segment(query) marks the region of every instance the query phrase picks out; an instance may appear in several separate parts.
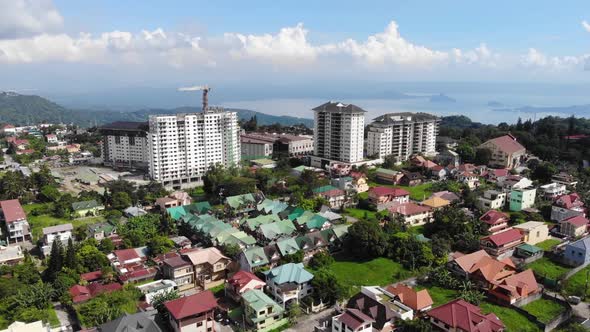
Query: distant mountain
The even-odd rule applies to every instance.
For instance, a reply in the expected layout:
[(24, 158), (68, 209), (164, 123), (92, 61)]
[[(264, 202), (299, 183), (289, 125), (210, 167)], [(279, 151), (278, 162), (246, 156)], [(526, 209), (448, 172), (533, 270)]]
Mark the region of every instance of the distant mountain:
[(478, 128), (484, 125), (478, 122), (473, 122), (469, 117), (462, 115), (455, 115), (453, 116), (446, 116), (442, 117), (440, 125), (441, 127), (450, 128), (462, 129), (471, 128)]
[[(146, 109), (134, 111), (88, 110), (66, 108), (39, 96), (31, 95), (22, 95), (10, 92), (0, 92), (0, 123), (9, 123), (17, 125), (33, 124), (42, 122), (57, 123), (73, 123), (85, 127), (119, 121), (147, 121), (148, 115), (200, 112), (200, 108), (184, 107), (169, 109)], [(285, 126), (301, 124), (311, 128), (314, 124), (312, 119), (287, 116), (277, 116), (244, 109), (227, 109), (237, 112), (239, 119), (248, 120), (255, 115), (259, 125), (268, 125), (278, 123)]]
[(438, 94), (440, 95), (432, 95), (429, 100), (432, 103), (452, 103), (456, 102), (456, 100), (442, 93)]
[(503, 107), (504, 106), (503, 103), (496, 101), (489, 101), (487, 104), (487, 106), (497, 108)]

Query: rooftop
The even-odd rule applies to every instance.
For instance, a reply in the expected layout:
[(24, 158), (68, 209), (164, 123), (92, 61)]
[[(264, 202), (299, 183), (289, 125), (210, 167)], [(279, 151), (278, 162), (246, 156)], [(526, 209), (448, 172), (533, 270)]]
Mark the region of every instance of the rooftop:
[(314, 108), (313, 107), (313, 111), (318, 111), (334, 113), (365, 113), (365, 110), (355, 105), (351, 104), (344, 104), (340, 102), (334, 102), (330, 101), (328, 102)]
[(217, 301), (210, 289), (193, 295), (182, 297), (178, 299), (163, 303), (174, 319), (179, 320), (192, 316), (199, 315), (211, 311), (217, 307)]

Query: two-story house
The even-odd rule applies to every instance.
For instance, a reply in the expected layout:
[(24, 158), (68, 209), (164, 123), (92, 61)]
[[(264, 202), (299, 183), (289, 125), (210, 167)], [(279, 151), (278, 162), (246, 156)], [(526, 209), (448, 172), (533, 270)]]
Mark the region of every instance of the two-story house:
[(585, 216), (586, 212), (583, 200), (581, 198), (577, 193), (573, 193), (560, 196), (557, 198), (552, 206), (551, 215), (551, 220), (553, 221), (560, 222), (566, 219), (576, 216)]
[(489, 254), (494, 257), (499, 257), (510, 256), (515, 248), (519, 245), (523, 243), (523, 236), (518, 229), (511, 228), (507, 230), (484, 237), (480, 239), (480, 248), (485, 250)]
[(336, 315), (332, 317), (332, 332), (373, 332), (373, 323), (375, 323), (375, 320), (357, 309), (351, 308), (346, 308), (343, 313)]
[(403, 219), (405, 224), (411, 226), (418, 226), (423, 225), (432, 221), (432, 209), (427, 206), (423, 206), (410, 202), (402, 204), (394, 205), (388, 208), (391, 215), (394, 218), (399, 216)]
[(234, 301), (239, 302), (243, 294), (248, 291), (256, 289), (261, 291), (266, 285), (266, 283), (258, 278), (257, 276), (252, 273), (247, 271), (242, 270), (237, 272), (232, 276), (228, 278), (225, 284), (225, 295), (233, 299)]
[(342, 209), (346, 203), (346, 195), (345, 191), (335, 187), (331, 185), (326, 185), (328, 186), (324, 186), (317, 188), (313, 189), (313, 194), (323, 198), (327, 201), (330, 208), (335, 209)]
[(300, 300), (311, 294), (312, 290), (311, 281), (313, 278), (313, 274), (304, 269), (303, 263), (287, 263), (274, 268), (268, 271), (264, 272), (266, 279), (268, 290), (278, 303), (284, 307), (292, 302), (299, 303)]
[(518, 143), (515, 137), (510, 134), (498, 137), (489, 140), (480, 145), (479, 148), (484, 148), (491, 151), (491, 158), (487, 166), (510, 169), (520, 166), (524, 161), (526, 153), (525, 147)]
[(69, 223), (65, 224), (47, 227), (42, 229), (43, 235), (43, 244), (41, 248), (42, 254), (45, 256), (49, 255), (52, 245), (54, 241), (61, 241), (62, 245), (66, 245), (68, 241), (72, 236), (73, 225)]
[(227, 272), (227, 268), (231, 261), (228, 257), (224, 256), (216, 247), (210, 247), (209, 248), (201, 249), (189, 252), (183, 255), (192, 263), (195, 274), (194, 275), (196, 286), (201, 287), (203, 289), (208, 289), (223, 284), (225, 281)]
[(437, 331), (454, 332), (464, 331), (465, 332), (479, 332), (483, 331), (494, 332), (501, 332), (505, 331), (505, 324), (493, 313), (483, 314), (481, 308), (474, 305), (461, 299), (457, 299), (437, 307), (428, 312), (428, 316), (431, 324)]
[(506, 202), (507, 195), (505, 192), (494, 190), (485, 190), (482, 197), (477, 197), (476, 205), (480, 210), (485, 211), (492, 209), (501, 209), (505, 206)]
[(535, 203), (536, 193), (536, 188), (532, 187), (527, 187), (529, 188), (515, 189), (513, 188), (510, 193), (510, 211), (521, 211), (533, 207)]
[(184, 257), (179, 255), (171, 258), (165, 259), (161, 267), (162, 274), (165, 279), (171, 280), (175, 282), (179, 291), (182, 291), (193, 288), (195, 287), (194, 268), (193, 264), (189, 260)]
[(549, 233), (548, 226), (543, 222), (534, 221), (531, 221), (516, 225), (513, 227), (520, 230), (523, 235), (523, 241), (528, 244), (534, 245), (540, 242), (547, 240), (549, 237)]
[(576, 215), (578, 216), (573, 216), (564, 220), (560, 221), (560, 233), (567, 236), (571, 238), (575, 238), (584, 235), (588, 230), (589, 225), (590, 221), (586, 218), (580, 215)]
[(409, 202), (410, 193), (406, 190), (399, 188), (393, 188), (380, 186), (378, 187), (374, 187), (369, 189), (369, 201), (377, 206), (382, 205), (389, 203), (398, 204), (403, 204)]
[(169, 321), (174, 332), (209, 332), (215, 330), (215, 322), (214, 317), (217, 306), (217, 301), (210, 289), (193, 295), (183, 297), (163, 303), (169, 314)]
[(546, 184), (539, 187), (539, 189), (542, 194), (542, 196), (545, 200), (552, 201), (563, 195), (567, 193), (566, 186), (563, 184), (557, 183), (555, 182), (551, 182), (553, 183)]
[(242, 296), (242, 300), (244, 311), (244, 316), (248, 324), (254, 327), (258, 331), (266, 331), (285, 322), (284, 315), (284, 308), (278, 304), (261, 290), (259, 289), (252, 289), (245, 292)]
[(0, 209), (1, 209), (7, 232), (7, 239), (9, 243), (23, 242), (26, 241), (31, 240), (30, 227), (26, 217), (26, 215), (18, 199), (13, 199), (11, 200), (0, 201)]

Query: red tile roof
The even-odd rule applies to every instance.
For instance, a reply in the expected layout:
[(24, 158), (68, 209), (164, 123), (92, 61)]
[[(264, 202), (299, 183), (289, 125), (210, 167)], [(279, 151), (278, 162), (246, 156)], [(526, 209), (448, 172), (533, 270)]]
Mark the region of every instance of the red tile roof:
[(571, 193), (573, 194), (568, 194), (560, 196), (556, 199), (555, 205), (565, 208), (569, 209), (575, 207), (580, 207), (584, 206), (584, 204), (580, 197), (577, 193)]
[(496, 177), (504, 177), (508, 176), (509, 172), (509, 170), (507, 169), (490, 169), (489, 171), (488, 169), (488, 174), (492, 174)]
[(352, 308), (347, 308), (345, 312), (337, 319), (346, 326), (353, 330), (355, 330), (361, 326), (366, 324), (375, 322), (375, 320), (361, 312), (360, 310)]
[(26, 215), (18, 199), (13, 199), (11, 200), (0, 201), (0, 207), (4, 215), (5, 220), (7, 223), (11, 223), (20, 220), (26, 219)]
[(100, 271), (94, 271), (92, 272), (84, 273), (80, 275), (80, 277), (81, 279), (86, 281), (89, 282), (98, 280), (102, 278), (102, 272)]
[(511, 242), (517, 241), (522, 239), (522, 235), (520, 231), (517, 229), (510, 229), (505, 231), (488, 236), (488, 239), (493, 242), (496, 246), (502, 246)]
[(526, 270), (508, 277), (502, 281), (499, 287), (508, 290), (513, 298), (517, 298), (526, 297), (530, 294), (539, 290), (539, 286), (531, 269)]
[(86, 301), (103, 293), (108, 293), (122, 289), (121, 285), (117, 283), (112, 283), (103, 285), (99, 283), (92, 283), (87, 286), (75, 285), (70, 288), (69, 291), (70, 294), (74, 303), (80, 303)]
[(454, 328), (469, 332), (496, 332), (504, 330), (504, 325), (498, 317), (492, 313), (487, 315), (483, 315), (480, 308), (465, 301), (460, 299), (458, 299), (433, 309), (428, 312), (428, 315)]
[(210, 289), (190, 296), (188, 296), (163, 303), (167, 309), (175, 320), (181, 320), (184, 318), (202, 314), (212, 310), (217, 307), (217, 301)]
[(393, 188), (381, 186), (377, 187), (370, 188), (370, 192), (378, 196), (384, 196), (389, 195), (395, 197), (405, 196), (409, 196), (410, 194), (408, 191), (400, 188)]
[(176, 256), (176, 257), (169, 258), (164, 260), (163, 263), (173, 268), (175, 268), (183, 266), (191, 265), (191, 263), (180, 256)]
[(566, 219), (561, 222), (564, 223), (568, 223), (573, 225), (577, 227), (580, 227), (588, 224), (590, 221), (586, 218), (580, 215), (576, 216), (574, 216)]
[(115, 249), (114, 254), (122, 265), (124, 262), (140, 258), (135, 249), (123, 249), (121, 250), (116, 250)]
[(510, 221), (509, 220), (509, 216), (506, 214), (502, 212), (495, 210), (490, 210), (480, 217), (480, 221), (481, 221), (489, 225), (495, 225)]
[(497, 137), (488, 141), (488, 142), (492, 143), (505, 153), (510, 154), (521, 151), (526, 150), (525, 147), (518, 143), (515, 137), (511, 135), (505, 135), (503, 136)]
[(428, 212), (432, 209), (428, 208), (430, 207), (418, 205), (414, 203), (410, 202), (407, 203), (395, 205), (390, 207), (389, 210), (392, 213), (400, 214), (406, 216), (410, 216)]

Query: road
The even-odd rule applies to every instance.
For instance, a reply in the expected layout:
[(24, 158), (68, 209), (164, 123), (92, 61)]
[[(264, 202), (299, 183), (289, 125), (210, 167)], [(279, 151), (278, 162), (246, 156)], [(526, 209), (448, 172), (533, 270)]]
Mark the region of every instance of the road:
[(308, 332), (313, 331), (315, 326), (317, 326), (319, 320), (325, 319), (331, 317), (334, 311), (330, 308), (317, 313), (309, 315), (305, 315), (299, 318), (296, 324), (289, 328), (284, 331), (287, 332)]

